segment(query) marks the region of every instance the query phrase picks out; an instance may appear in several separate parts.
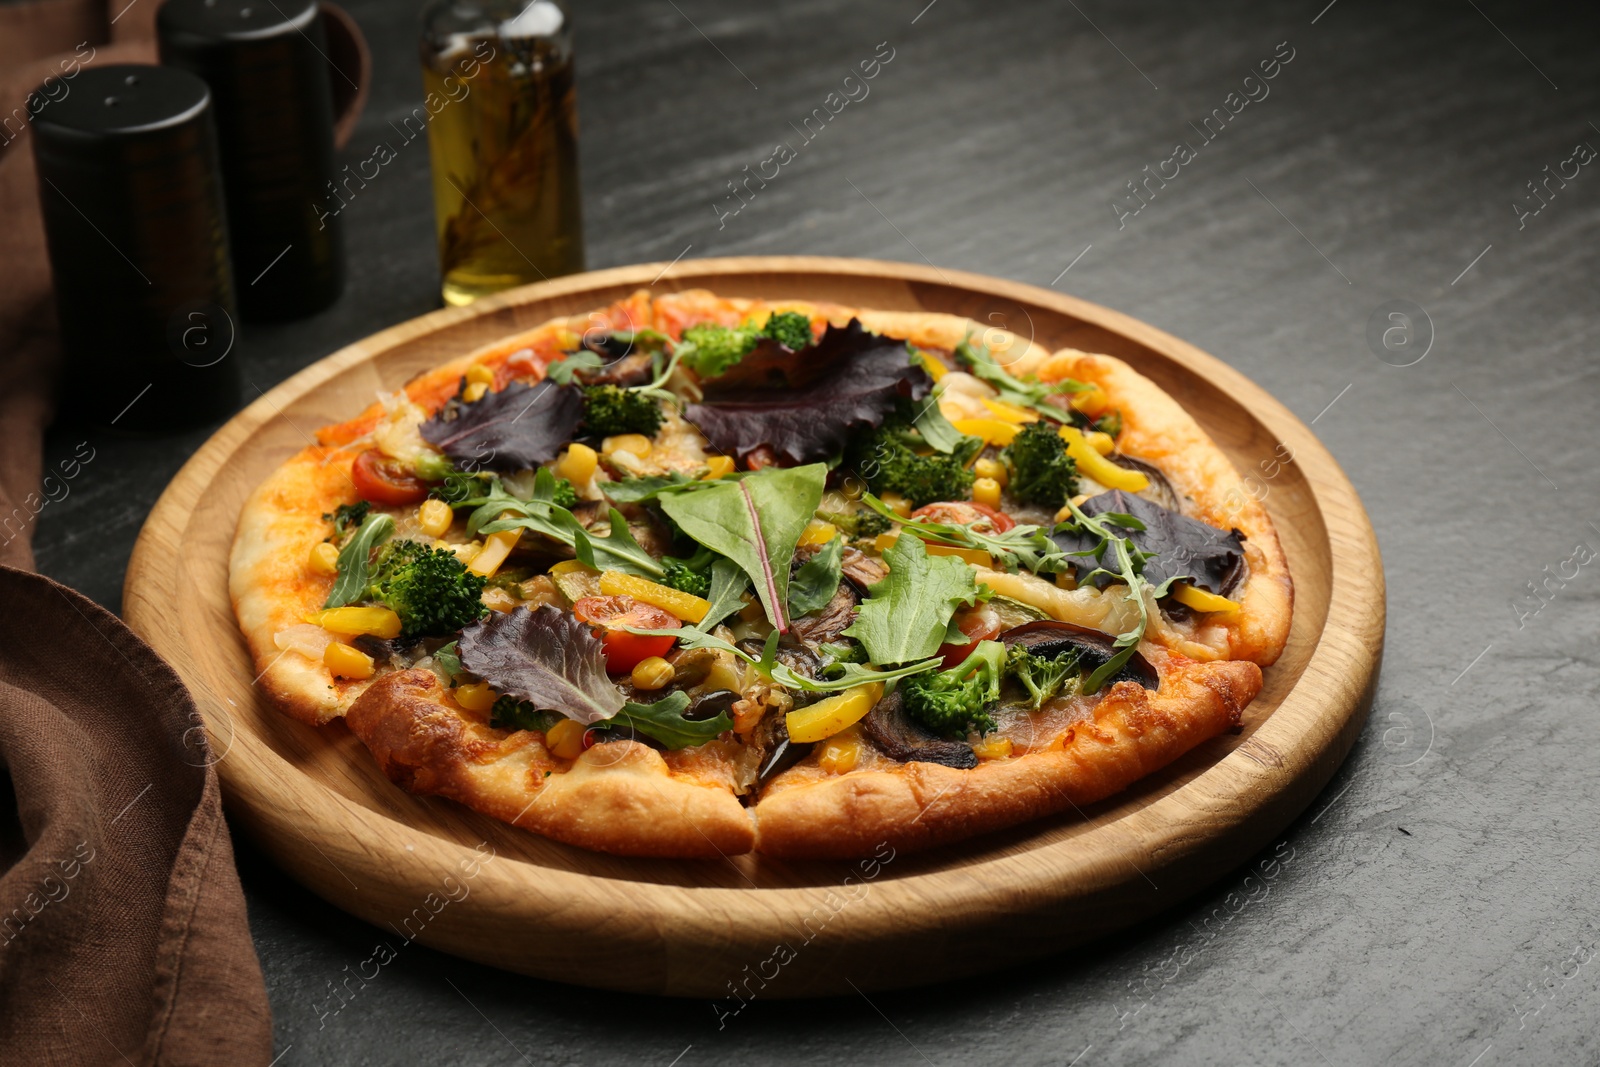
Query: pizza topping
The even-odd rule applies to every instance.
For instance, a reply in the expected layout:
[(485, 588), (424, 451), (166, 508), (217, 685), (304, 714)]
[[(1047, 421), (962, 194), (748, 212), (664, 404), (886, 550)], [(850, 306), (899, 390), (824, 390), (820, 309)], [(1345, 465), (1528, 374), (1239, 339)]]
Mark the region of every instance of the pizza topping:
[(963, 435), (952, 426), (948, 439), (931, 426), (951, 427), (940, 414), (936, 422), (930, 417), (938, 412), (937, 404), (924, 405), (921, 418), (911, 418), (904, 405), (873, 431), (856, 434), (845, 455), (845, 466), (857, 473), (876, 494), (899, 493), (917, 508), (936, 501), (961, 500), (968, 495), (975, 479), (967, 465), (984, 445), (982, 438)]
[(353, 462), (351, 478), (358, 494), (366, 501), (389, 506), (405, 506), (418, 503), (428, 497), (429, 487), (406, 463), (387, 456), (374, 448), (360, 453)]
[(660, 428), (664, 418), (660, 403), (656, 398), (634, 390), (607, 384), (584, 387), (583, 428), (585, 433), (595, 436), (634, 434), (653, 437)]
[(392, 535), (395, 527), (393, 518), (383, 513), (371, 514), (364, 513), (358, 529), (346, 536), (339, 553), (337, 563), (337, 574), (324, 605), (325, 608), (337, 608), (353, 603), (364, 595), (369, 583), (371, 551)]
[[(1055, 694), (1046, 693), (1053, 673), (1065, 666), (1063, 681), (1056, 681), (1055, 690), (1059, 691), (1064, 679), (1084, 670), (1094, 671), (1116, 657), (1121, 651), (1111, 636), (1091, 628), (1054, 620), (1028, 622), (1007, 631), (998, 638), (1007, 648), (1011, 673), (1028, 689), (1035, 709)], [(1151, 690), (1160, 689), (1159, 673), (1136, 649), (1105, 679), (1110, 682), (1129, 680)]]
[(1063, 394), (1077, 393), (1093, 388), (1085, 383), (1064, 377), (1052, 382), (1028, 381), (1013, 375), (1002, 366), (992, 352), (969, 336), (955, 347), (954, 354), (960, 365), (971, 375), (992, 387), (1006, 403), (1046, 415), (1058, 422), (1066, 421), (1069, 417)]
[(548, 605), (535, 610), (497, 613), (462, 630), (457, 650), (462, 667), (483, 679), (500, 694), (535, 705), (538, 709), (556, 711), (585, 725), (610, 718), (622, 709), (624, 697), (607, 676), (601, 641), (585, 621)]
[(902, 664), (933, 657), (948, 639), (951, 619), (959, 606), (976, 604), (981, 596), (971, 567), (955, 557), (930, 555), (918, 537), (899, 537), (883, 556), (889, 568), (887, 576), (869, 588), (870, 596), (860, 606), (855, 623), (843, 632), (861, 641), (872, 663), (884, 665)]
[(1027, 504), (1037, 504), (1050, 509), (1061, 508), (1077, 491), (1077, 463), (1068, 450), (1068, 443), (1058, 432), (1054, 423), (1041, 420), (1024, 425), (998, 457), (1007, 470), (1007, 489), (1017, 501)]
[[(1080, 510), (1087, 516), (1129, 516), (1135, 521), (1126, 524), (1115, 518), (1107, 519), (1125, 530), (1135, 549), (1145, 556), (1140, 570), (1150, 584), (1163, 587), (1178, 578), (1206, 591), (1223, 597), (1242, 581), (1244, 569), (1243, 536), (1236, 530), (1224, 531), (1143, 498), (1119, 491), (1110, 491), (1084, 501)], [(1102, 588), (1117, 576), (1104, 559), (1102, 540), (1091, 530), (1067, 527), (1051, 535), (1056, 544), (1081, 562), (1078, 581)], [(1105, 569), (1092, 573), (1096, 565)]]
[(645, 659), (663, 656), (672, 649), (674, 637), (662, 634), (637, 634), (629, 630), (672, 630), (681, 626), (680, 620), (669, 612), (626, 595), (600, 595), (581, 598), (573, 606), (573, 615), (579, 620), (592, 626), (601, 639), (606, 669), (615, 674), (627, 673)]
[(467, 568), (453, 552), (411, 540), (397, 540), (380, 549), (373, 564), (373, 576), (364, 598), (381, 603), (398, 616), (402, 624), (401, 635), (407, 637), (452, 633), (483, 616), (487, 611), (481, 599), (486, 584), (483, 575)]
[(685, 364), (703, 379), (718, 378), (739, 363), (763, 340), (781, 352), (797, 352), (810, 346), (814, 340), (810, 317), (796, 312), (781, 312), (770, 316), (761, 327), (749, 322), (736, 328), (708, 322), (686, 328), (676, 351)]
[(999, 700), (1006, 659), (1006, 648), (996, 641), (980, 641), (962, 662), (946, 670), (914, 675), (901, 684), (906, 712), (932, 734), (949, 738), (963, 738), (973, 732), (981, 734), (993, 730), (995, 725), (987, 710)]
[(463, 469), (511, 472), (536, 468), (553, 459), (577, 434), (585, 408), (581, 389), (546, 379), (531, 385), (516, 381), (471, 403), (453, 397), (440, 411), (420, 427), (421, 436)]
[(744, 460), (759, 449), (768, 448), (782, 465), (793, 466), (837, 457), (853, 432), (881, 427), (902, 401), (920, 401), (928, 395), (933, 383), (925, 370), (911, 362), (905, 342), (869, 333), (854, 318), (846, 327), (829, 326), (822, 339), (799, 356), (771, 338), (759, 341), (739, 361), (705, 383), (703, 401), (688, 406), (685, 415), (719, 451)]
[(878, 703), (862, 722), (864, 734), (887, 756), (897, 761), (933, 763), (957, 769), (972, 769), (979, 761), (971, 745), (961, 741), (942, 739), (931, 734), (907, 714), (903, 690), (896, 690)]

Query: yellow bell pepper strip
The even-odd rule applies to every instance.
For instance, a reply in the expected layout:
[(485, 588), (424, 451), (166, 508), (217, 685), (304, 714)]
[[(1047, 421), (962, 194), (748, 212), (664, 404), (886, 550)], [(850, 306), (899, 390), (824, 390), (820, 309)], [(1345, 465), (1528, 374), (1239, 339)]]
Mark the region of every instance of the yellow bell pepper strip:
[(786, 724), (790, 740), (797, 743), (808, 743), (821, 741), (838, 733), (860, 721), (881, 699), (883, 687), (880, 683), (869, 683), (855, 687), (786, 714)]
[(343, 636), (370, 635), (386, 639), (398, 638), (402, 625), (399, 615), (387, 607), (347, 607), (320, 610), (305, 616), (305, 621), (322, 627), (330, 632)]
[[(486, 536), (482, 550), (475, 555), (467, 565), (467, 569), (473, 573), (487, 577), (492, 577), (508, 556), (522, 535), (522, 528), (495, 532)], [(508, 513), (503, 513), (502, 518), (513, 517)]]
[(334, 676), (354, 680), (370, 678), (375, 672), (375, 662), (372, 657), (349, 645), (334, 641), (325, 648), (323, 662)]
[(915, 354), (934, 382), (938, 382), (948, 371), (947, 367), (935, 357), (925, 351), (917, 350)]
[(1001, 421), (1016, 425), (1037, 421), (1041, 418), (1039, 414), (1001, 400), (986, 398), (982, 398), (982, 404)]
[(710, 602), (703, 598), (635, 576), (609, 570), (601, 574), (599, 586), (602, 596), (627, 596), (662, 609), (682, 620), (694, 624), (700, 622), (710, 610)]
[(820, 546), (826, 544), (837, 536), (838, 530), (834, 524), (822, 520), (812, 519), (798, 541), (798, 546)]
[(1079, 429), (1064, 424), (1059, 431), (1060, 435), (1067, 443), (1069, 455), (1074, 459), (1081, 473), (1108, 488), (1132, 492), (1141, 491), (1149, 485), (1149, 478), (1141, 472), (1120, 467), (1113, 463), (1098, 452)]
[(988, 446), (1003, 447), (1010, 444), (1019, 431), (1019, 425), (995, 418), (966, 418), (954, 420), (953, 425), (959, 433), (982, 438)]
[(1207, 613), (1231, 613), (1239, 611), (1241, 606), (1238, 602), (1184, 583), (1174, 584), (1171, 593), (1175, 600), (1196, 611)]

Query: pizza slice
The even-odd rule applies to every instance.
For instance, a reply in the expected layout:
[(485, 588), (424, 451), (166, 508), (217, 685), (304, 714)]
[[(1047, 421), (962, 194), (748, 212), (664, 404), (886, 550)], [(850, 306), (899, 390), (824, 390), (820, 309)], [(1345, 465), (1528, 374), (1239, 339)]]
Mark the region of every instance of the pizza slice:
[(327, 428), (253, 493), (241, 519), (230, 570), (233, 601), (268, 694), (288, 714), (318, 726), (342, 717), (392, 781), (573, 845), (635, 856), (855, 856), (887, 842), (902, 850), (949, 842), (1104, 798), (1236, 723), (1288, 638), (1293, 586), (1269, 518), (1192, 418), (1148, 380), (1114, 358), (1042, 347), (956, 316), (642, 292), (599, 311), (545, 323), (426, 373), (350, 422)]

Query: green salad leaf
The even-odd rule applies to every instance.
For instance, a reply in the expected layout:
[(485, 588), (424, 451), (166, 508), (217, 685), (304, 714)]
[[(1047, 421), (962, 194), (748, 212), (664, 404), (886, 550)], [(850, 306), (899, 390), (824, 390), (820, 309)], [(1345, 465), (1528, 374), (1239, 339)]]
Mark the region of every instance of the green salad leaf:
[(703, 744), (732, 729), (734, 724), (725, 711), (705, 720), (688, 720), (683, 715), (690, 702), (689, 694), (679, 689), (650, 704), (627, 702), (615, 716), (595, 725), (600, 727), (629, 728), (653, 738), (672, 750)]
[(780, 633), (788, 630), (786, 609), (790, 581), (789, 566), (799, 540), (821, 500), (827, 474), (827, 465), (819, 463), (787, 469), (767, 468), (736, 481), (719, 480), (702, 488), (661, 493), (657, 504), (684, 533), (703, 546), (737, 563), (752, 580), (770, 622)]
[(855, 622), (842, 633), (861, 641), (871, 662), (884, 665), (902, 664), (934, 656), (946, 638), (956, 608), (977, 603), (981, 596), (972, 567), (955, 556), (930, 556), (920, 537), (902, 535), (882, 556), (889, 569), (888, 576), (870, 587), (868, 598), (860, 605)]
[(838, 591), (842, 570), (843, 539), (836, 536), (829, 541), (796, 570), (791, 577), (788, 604), (791, 617), (803, 616), (826, 606)]
[(340, 549), (337, 560), (337, 574), (324, 605), (325, 608), (343, 607), (365, 597), (371, 579), (370, 556), (372, 550), (391, 536), (395, 528), (394, 518), (386, 514), (374, 513), (365, 516), (354, 533), (348, 536)]

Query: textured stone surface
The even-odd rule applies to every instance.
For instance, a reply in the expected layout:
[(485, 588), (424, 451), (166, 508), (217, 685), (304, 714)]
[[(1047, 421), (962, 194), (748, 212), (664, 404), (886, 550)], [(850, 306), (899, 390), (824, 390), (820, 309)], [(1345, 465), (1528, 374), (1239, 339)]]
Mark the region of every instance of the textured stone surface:
[[(1581, 567), (1535, 616), (1515, 610), (1526, 584), (1600, 538), (1594, 409), (1600, 168), (1588, 165), (1520, 228), (1513, 201), (1584, 139), (1600, 149), (1596, 12), (1550, 5), (1324, 3), (1257, 5), (982, 4), (969, 0), (861, 5), (822, 0), (773, 8), (698, 0), (579, 11), (584, 181), (591, 266), (720, 254), (805, 252), (927, 261), (1045, 285), (1058, 287), (1139, 316), (1233, 363), (1310, 422), (1356, 482), (1379, 533), (1390, 587), (1388, 654), (1373, 720), (1346, 766), (1278, 845), (1192, 902), (1126, 936), (1024, 969), (918, 992), (804, 1004), (755, 1003), (721, 1027), (708, 1004), (597, 994), (490, 971), (412, 945), (335, 1015), (330, 990), (387, 935), (323, 905), (241, 845), (251, 917), (273, 1000), (281, 1063), (836, 1063), (1134, 1064), (1152, 1062), (1358, 1065), (1597, 1061), (1596, 771), (1600, 563)], [(437, 305), (426, 146), (409, 144), (347, 211), (354, 268), (347, 297), (313, 320), (249, 332), (246, 379), (263, 388), (345, 343)], [(97, 456), (40, 519), (40, 568), (115, 607), (127, 555), (148, 507), (205, 432), (152, 441), (88, 435)], [(377, 84), (347, 161), (362, 158), (420, 98), (411, 4), (352, 3), (373, 44)], [(869, 89), (719, 230), (725, 182), (766, 157), (883, 40), (895, 52)], [(1121, 230), (1111, 204), (1143, 167), (1164, 160), (1284, 40), (1294, 59)], [(1370, 313), (1393, 298), (1425, 307), (1437, 336), (1423, 362), (1400, 369), (1377, 359), (1364, 339)], [(51, 435), (51, 457), (66, 457), (86, 435), (64, 428)]]

